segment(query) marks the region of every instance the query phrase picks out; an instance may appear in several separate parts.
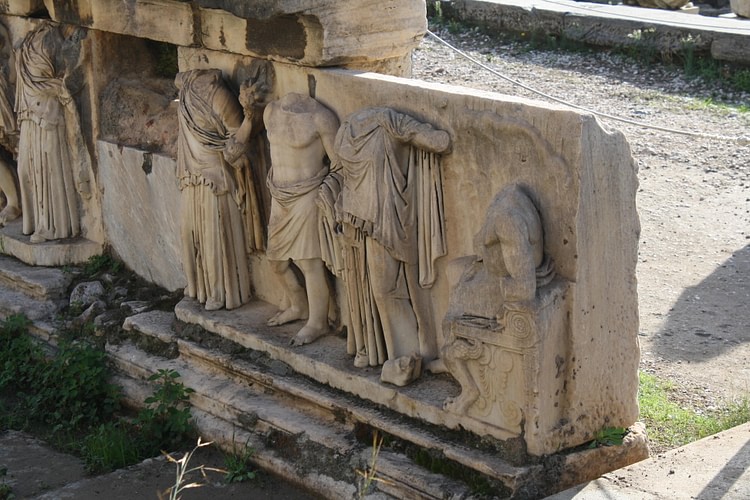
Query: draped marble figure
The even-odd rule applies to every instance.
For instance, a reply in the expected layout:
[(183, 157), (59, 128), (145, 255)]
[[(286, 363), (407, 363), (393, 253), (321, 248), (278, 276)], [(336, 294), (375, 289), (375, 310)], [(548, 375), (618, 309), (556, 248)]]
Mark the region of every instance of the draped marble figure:
[(370, 108), (354, 113), (344, 121), (336, 137), (335, 148), (344, 184), (336, 208), (342, 219), (345, 244), (343, 264), (349, 315), (349, 353), (355, 355), (355, 367), (382, 365), (381, 380), (398, 385), (408, 384), (420, 375), (422, 364), (438, 358), (437, 341), (428, 289), (435, 280), (434, 260), (446, 253), (443, 215), (442, 184), (438, 153), (447, 153), (450, 148), (450, 134), (388, 108)]
[[(9, 34), (5, 26), (0, 24), (0, 52), (2, 59), (0, 63), (0, 146), (16, 158), (18, 151), (18, 130), (12, 106), (13, 95), (11, 77), (15, 75), (12, 60), (12, 51)], [(20, 200), (13, 173), (7, 158), (0, 157), (0, 190), (5, 196), (6, 205), (0, 212), (0, 226), (18, 218), (21, 214)]]
[(76, 236), (80, 231), (80, 226), (78, 194), (89, 197), (89, 186), (81, 167), (81, 162), (76, 156), (82, 139), (79, 119), (73, 98), (66, 82), (67, 69), (62, 59), (62, 50), (65, 40), (61, 28), (49, 22), (43, 22), (25, 37), (18, 51), (17, 60), (17, 88), (15, 104), (20, 131), (19, 141), (18, 170), (23, 218), (23, 233), (31, 235), (30, 241), (34, 243)]
[(206, 310), (233, 309), (247, 302), (251, 297), (251, 289), (248, 253), (259, 249), (263, 243), (258, 239), (257, 200), (253, 195), (254, 184), (245, 152), (251, 135), (256, 130), (257, 120), (252, 106), (243, 107), (225, 82), (219, 69), (186, 71), (177, 75), (175, 82), (179, 90), (178, 176), (181, 193), (181, 217), (182, 262), (187, 281), (185, 294), (205, 304)]
[[(268, 175), (267, 184), (272, 198), (271, 213), (268, 230), (268, 245), (266, 256), (272, 262), (275, 272), (281, 276), (285, 287), (286, 299), (278, 314), (269, 319), (268, 324), (273, 326), (307, 318), (307, 322), (292, 340), (292, 345), (302, 345), (311, 342), (327, 332), (330, 292), (325, 272), (319, 235), (319, 192), (329, 172), (329, 167), (325, 160), (335, 161), (333, 142), (340, 123), (335, 114), (313, 98), (302, 94), (291, 93), (269, 104), (263, 114), (271, 150), (271, 170)], [(304, 274), (305, 287), (301, 287), (289, 263), (293, 262)]]

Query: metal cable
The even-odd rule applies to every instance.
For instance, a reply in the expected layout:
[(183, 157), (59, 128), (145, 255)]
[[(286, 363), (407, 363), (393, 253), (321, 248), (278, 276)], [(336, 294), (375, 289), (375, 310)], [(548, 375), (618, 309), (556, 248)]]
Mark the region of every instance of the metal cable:
[(624, 118), (601, 112), (569, 102), (533, 88), (513, 78), (506, 76), (459, 49), (432, 32), (428, 28), (427, 33), (441, 43), (458, 54), (475, 64), (490, 72), (496, 76), (512, 84), (520, 87), (530, 92), (543, 97), (559, 104), (583, 111), (597, 116), (611, 120), (625, 123), (636, 126), (674, 134), (703, 138), (707, 139), (734, 142), (740, 145), (745, 146), (750, 145), (750, 137), (734, 136), (736, 137), (714, 135), (705, 133), (682, 130), (648, 124), (640, 121)]

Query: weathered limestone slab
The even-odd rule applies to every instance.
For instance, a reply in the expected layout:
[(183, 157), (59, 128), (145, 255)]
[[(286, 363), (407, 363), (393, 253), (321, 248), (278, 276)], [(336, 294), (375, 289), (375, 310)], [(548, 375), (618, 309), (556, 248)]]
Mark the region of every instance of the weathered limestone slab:
[[(116, 377), (118, 384), (122, 386), (128, 399), (137, 405), (150, 393), (142, 381), (155, 371), (157, 367), (179, 371), (183, 384), (197, 390), (191, 397), (191, 413), (204, 437), (231, 450), (233, 440), (239, 443), (249, 442), (255, 451), (254, 458), (259, 464), (283, 476), (294, 473), (296, 483), (308, 468), (307, 459), (318, 464), (328, 463), (328, 467), (316, 472), (328, 477), (326, 486), (317, 481), (306, 482), (305, 486), (314, 489), (329, 498), (350, 498), (353, 485), (344, 483), (331, 492), (330, 482), (347, 476), (353, 479), (359, 456), (370, 457), (368, 448), (354, 440), (352, 429), (342, 422), (332, 426), (331, 416), (319, 412), (302, 401), (291, 399), (274, 392), (264, 393), (263, 387), (249, 388), (243, 384), (229, 383), (222, 375), (213, 375), (190, 367), (180, 360), (166, 361), (146, 355), (128, 345), (108, 346), (108, 350), (115, 360), (117, 369), (123, 374)], [(392, 490), (402, 493), (422, 484), (431, 494), (420, 498), (438, 498), (439, 488), (425, 478), (432, 478), (434, 483), (437, 478), (423, 469), (411, 465), (413, 475), (398, 474), (391, 468)], [(442, 477), (437, 482), (461, 496), (468, 494), (468, 487)], [(278, 443), (274, 446), (265, 445), (265, 440)], [(314, 457), (305, 459), (311, 453)]]
[(174, 333), (171, 328), (175, 318), (174, 313), (165, 311), (150, 311), (127, 317), (122, 326), (123, 330), (130, 331), (138, 331), (155, 338), (164, 343), (174, 342), (176, 340)]
[(24, 314), (33, 322), (49, 322), (58, 310), (57, 304), (50, 300), (42, 300), (33, 298), (21, 292), (13, 290), (4, 286), (0, 288), (0, 317), (4, 318), (11, 315), (20, 314)]
[[(570, 312), (566, 328), (565, 341), (554, 349), (547, 344), (530, 344), (535, 357), (549, 346), (545, 366), (552, 364), (564, 383), (549, 396), (549, 390), (528, 382), (529, 398), (536, 391), (559, 411), (542, 425), (534, 438), (527, 429), (525, 438), (532, 453), (546, 453), (588, 441), (602, 426), (630, 426), (637, 418), (638, 322), (635, 271), (639, 226), (635, 207), (636, 169), (623, 135), (604, 131), (594, 117), (525, 100), (371, 74), (354, 74), (340, 70), (305, 70), (275, 63), (277, 96), (314, 90), (316, 99), (343, 120), (357, 110), (377, 106), (390, 107), (450, 133), (453, 151), (441, 158), (447, 256), (436, 261), (436, 280), (430, 291), (435, 325), (440, 325), (448, 309), (451, 261), (477, 254), (472, 242), (482, 227), (484, 214), (498, 191), (513, 183), (523, 184), (532, 195), (543, 222), (544, 248), (554, 262), (556, 275), (570, 287), (559, 307)], [(192, 49), (180, 49), (181, 69), (221, 67), (227, 75), (234, 75), (244, 63), (227, 55)], [(474, 430), (504, 438), (519, 435), (518, 427), (479, 426), (475, 419), (424, 407), (430, 421), (454, 427), (461, 420)], [(269, 263), (260, 257), (253, 264), (253, 282), (257, 297), (278, 304), (279, 281), (268, 271)], [(375, 383), (366, 391), (370, 396), (382, 393), (396, 402), (407, 394)], [(441, 348), (447, 332), (438, 327), (438, 342)], [(411, 404), (404, 404), (404, 411), (415, 412)], [(532, 415), (524, 414), (527, 424)], [(307, 371), (319, 369), (299, 366)]]
[[(324, 475), (331, 474), (330, 479), (345, 477), (359, 449), (353, 442), (342, 439), (352, 427), (364, 426), (386, 433), (394, 439), (413, 444), (496, 481), (495, 493), (508, 492), (523, 497), (556, 491), (571, 481), (578, 482), (594, 477), (601, 468), (620, 467), (646, 457), (647, 451), (643, 433), (634, 427), (623, 446), (587, 450), (561, 457), (565, 465), (561, 468), (557, 463), (548, 469), (539, 464), (512, 466), (494, 449), (475, 448), (459, 435), (433, 430), (374, 405), (368, 404), (299, 376), (280, 360), (268, 360), (259, 352), (241, 353), (232, 347), (232, 354), (200, 346), (191, 340), (178, 339), (180, 358), (167, 361), (144, 354), (128, 344), (107, 347), (120, 371), (118, 380), (126, 389), (126, 396), (137, 405), (149, 392), (140, 388), (139, 380), (144, 380), (158, 367), (171, 367), (188, 376), (183, 379), (195, 391), (193, 414), (200, 423), (203, 437), (231, 446), (231, 438), (260, 444), (257, 448), (261, 455), (265, 454), (263, 436), (283, 432), (286, 438), (278, 442), (294, 444), (304, 458), (318, 445), (334, 451), (338, 461), (319, 471)], [(446, 498), (440, 491), (449, 491), (460, 497), (466, 486), (428, 473), (403, 456), (382, 451), (390, 457), (378, 470), (392, 483), (378, 488), (399, 498), (418, 491), (418, 498)], [(161, 320), (140, 315), (132, 318), (132, 332), (162, 339), (170, 336), (166, 313)], [(294, 325), (282, 327), (285, 339), (294, 335)], [(306, 468), (305, 459), (297, 458), (292, 468)], [(284, 472), (286, 465), (270, 463), (271, 470)], [(223, 423), (234, 422), (235, 432), (225, 432)], [(300, 427), (297, 412), (304, 414), (308, 425)], [(324, 457), (327, 451), (318, 449), (314, 453)], [(285, 406), (288, 400), (296, 401), (292, 408)], [(335, 422), (318, 428), (317, 422)], [(283, 458), (290, 458), (283, 450), (277, 450)], [(341, 467), (341, 460), (350, 465)], [(143, 339), (136, 336), (139, 346)], [(216, 342), (201, 335), (201, 339)]]
[(189, 3), (172, 0), (128, 0), (124, 2), (119, 0), (82, 0), (75, 2), (60, 0), (45, 0), (44, 2), (52, 19), (56, 21), (114, 33), (124, 34), (182, 45), (190, 45), (195, 43), (193, 9)]
[(211, 49), (311, 66), (345, 65), (360, 68), (384, 67), (400, 74), (406, 74), (410, 68), (409, 55), (426, 31), (425, 0), (391, 0), (374, 3), (363, 0), (343, 2), (328, 0), (311, 3), (297, 0), (281, 0), (260, 2), (151, 0), (83, 0), (73, 3), (63, 0), (44, 0), (53, 20), (100, 30), (162, 41), (182, 46), (202, 46)]
[(44, 0), (7, 0), (4, 2), (0, 3), (0, 13), (23, 16), (30, 15), (37, 13), (45, 8)]
[(328, 0), (314, 3), (299, 1), (260, 2), (214, 1), (197, 1), (202, 6), (201, 11), (202, 41), (206, 48), (314, 66), (345, 65), (353, 67), (371, 67), (375, 61), (395, 60), (408, 68), (408, 61), (404, 59), (419, 42), (426, 29), (425, 3), (420, 0), (397, 1), (391, 0), (375, 4), (362, 0), (343, 2)]
[(0, 281), (10, 287), (23, 292), (31, 297), (38, 299), (58, 299), (62, 298), (73, 278), (72, 274), (57, 268), (43, 267), (29, 267), (11, 258), (0, 255)]
[(82, 264), (93, 256), (100, 255), (104, 249), (102, 244), (81, 237), (31, 244), (28, 237), (22, 233), (22, 222), (17, 220), (0, 229), (0, 253), (10, 255), (27, 264), (37, 266), (60, 266)]
[(118, 256), (135, 272), (153, 282), (170, 290), (175, 290), (186, 286), (180, 260), (179, 241), (179, 191), (177, 186), (176, 165), (173, 159), (160, 155), (120, 146), (102, 141), (97, 141), (97, 152), (101, 181), (104, 188), (102, 200), (105, 227), (109, 243)]
[[(298, 373), (308, 376), (319, 382), (380, 404), (411, 417), (417, 417), (429, 423), (446, 425), (456, 429), (460, 424), (479, 433), (482, 426), (474, 426), (443, 411), (441, 407), (443, 399), (455, 391), (455, 385), (445, 380), (423, 380), (404, 389), (381, 384), (379, 380), (379, 370), (370, 368), (358, 371), (352, 366), (341, 339), (329, 336), (295, 350), (287, 349), (295, 328), (284, 327), (276, 329), (265, 325), (265, 318), (272, 316), (273, 306), (257, 300), (235, 310), (211, 312), (206, 311), (193, 299), (184, 299), (175, 308), (176, 317), (184, 322), (197, 324), (209, 331), (220, 335), (245, 347), (264, 352), (273, 358), (286, 363)], [(510, 438), (511, 434), (502, 432), (500, 438)]]
[(54, 335), (56, 330), (56, 317), (65, 300), (62, 296), (70, 282), (72, 276), (59, 269), (44, 267), (31, 267), (5, 256), (0, 256), (0, 318), (5, 318), (11, 315), (24, 314), (32, 323), (29, 328), (31, 334), (52, 346), (55, 345)]

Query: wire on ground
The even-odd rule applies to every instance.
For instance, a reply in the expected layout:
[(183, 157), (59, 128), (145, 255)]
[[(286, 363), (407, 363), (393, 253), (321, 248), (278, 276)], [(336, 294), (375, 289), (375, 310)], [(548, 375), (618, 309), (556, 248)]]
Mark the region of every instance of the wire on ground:
[(538, 90), (525, 84), (518, 80), (507, 76), (492, 68), (466, 53), (443, 39), (428, 29), (427, 33), (439, 42), (466, 59), (486, 70), (498, 77), (512, 84), (520, 87), (530, 92), (562, 105), (583, 111), (605, 119), (621, 122), (640, 127), (675, 134), (721, 141), (734, 142), (740, 145), (745, 146), (750, 145), (750, 137), (734, 136), (736, 137), (714, 135), (691, 131), (682, 130), (658, 126), (635, 120), (624, 118), (601, 112), (569, 102)]

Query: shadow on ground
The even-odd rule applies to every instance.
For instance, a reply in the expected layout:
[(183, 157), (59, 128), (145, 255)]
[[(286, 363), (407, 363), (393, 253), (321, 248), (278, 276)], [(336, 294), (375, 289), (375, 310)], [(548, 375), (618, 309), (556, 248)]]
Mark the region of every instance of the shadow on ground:
[(739, 345), (750, 342), (750, 244), (736, 252), (716, 269), (713, 273), (697, 285), (685, 289), (670, 311), (668, 320), (655, 341), (655, 353), (660, 357), (674, 361), (699, 362), (719, 356)]

